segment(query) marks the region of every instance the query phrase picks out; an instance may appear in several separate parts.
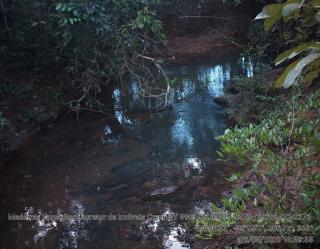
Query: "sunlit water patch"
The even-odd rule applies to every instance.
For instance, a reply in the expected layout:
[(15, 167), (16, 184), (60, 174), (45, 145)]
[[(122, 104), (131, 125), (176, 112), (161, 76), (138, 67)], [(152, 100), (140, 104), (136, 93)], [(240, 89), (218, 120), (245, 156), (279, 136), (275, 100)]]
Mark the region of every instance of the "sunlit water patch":
[[(32, 207), (26, 207), (25, 212), (21, 214), (27, 222), (24, 226), (31, 224), (31, 229), (30, 229), (33, 234), (33, 247), (38, 248), (44, 248), (46, 238), (50, 232), (61, 231), (61, 235), (59, 239), (57, 248), (61, 249), (66, 248), (79, 248), (79, 241), (89, 240), (89, 236), (88, 231), (86, 227), (87, 222), (81, 218), (84, 214), (85, 209), (83, 205), (77, 200), (71, 200), (70, 208), (65, 211), (58, 209), (54, 212), (47, 213), (40, 209), (36, 210)], [(22, 226), (20, 226), (19, 230), (22, 230)], [(27, 242), (27, 244), (31, 242)]]
[(183, 249), (190, 248), (189, 244), (185, 242), (186, 238), (186, 228), (185, 228), (177, 223), (177, 215), (170, 208), (166, 208), (161, 214), (154, 217), (148, 219), (140, 225), (140, 231), (141, 229), (143, 239), (155, 238), (161, 241), (162, 239), (162, 247), (165, 249)]

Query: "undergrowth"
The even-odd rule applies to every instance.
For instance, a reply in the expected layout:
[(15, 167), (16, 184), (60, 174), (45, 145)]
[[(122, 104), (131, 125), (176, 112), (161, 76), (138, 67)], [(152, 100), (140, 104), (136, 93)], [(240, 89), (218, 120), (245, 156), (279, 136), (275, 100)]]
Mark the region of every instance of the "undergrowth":
[[(220, 158), (236, 158), (244, 168), (242, 177), (239, 172), (233, 174), (227, 180), (235, 183), (235, 187), (230, 195), (222, 199), (219, 204), (212, 204), (212, 208), (215, 213), (223, 213), (227, 215), (201, 218), (195, 220), (195, 227), (200, 238), (211, 238), (237, 230), (238, 225), (242, 226), (240, 230), (244, 233), (243, 226), (250, 224), (259, 225), (259, 231), (246, 231), (253, 235), (276, 235), (280, 238), (282, 243), (289, 244), (294, 247), (304, 243), (319, 242), (320, 232), (320, 154), (320, 89), (310, 93), (305, 93), (296, 89), (286, 103), (275, 105), (274, 110), (258, 123), (226, 130), (225, 134), (217, 138), (221, 141)], [(253, 214), (273, 214), (277, 216), (273, 219), (263, 217), (251, 219)], [(236, 219), (244, 215), (250, 219)], [(297, 239), (288, 242), (288, 237)], [(274, 227), (273, 229), (265, 230), (269, 226)], [(293, 236), (306, 236), (304, 237), (291, 237)], [(295, 217), (298, 213), (300, 218)]]
[[(229, 88), (239, 94), (230, 95), (230, 105), (225, 111), (231, 123), (240, 126), (244, 126), (253, 123), (259, 122), (270, 114), (274, 111), (274, 106), (281, 106), (286, 100), (289, 94), (288, 91), (280, 89), (275, 89), (272, 84), (273, 79), (268, 79), (267, 74), (267, 69), (250, 78), (241, 76), (232, 79), (232, 83)], [(226, 88), (227, 94), (229, 89)]]

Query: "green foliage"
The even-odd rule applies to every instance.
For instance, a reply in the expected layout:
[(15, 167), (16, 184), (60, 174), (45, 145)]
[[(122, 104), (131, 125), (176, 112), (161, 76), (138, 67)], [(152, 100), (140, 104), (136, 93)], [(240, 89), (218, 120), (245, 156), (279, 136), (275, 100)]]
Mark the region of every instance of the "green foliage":
[(278, 65), (299, 55), (304, 54), (303, 57), (298, 59), (290, 64), (276, 82), (277, 87), (283, 86), (285, 89), (300, 81), (302, 81), (306, 86), (310, 85), (315, 78), (320, 74), (320, 44), (318, 41), (317, 43), (320, 20), (319, 16), (320, 10), (319, 2), (315, 0), (301, 1), (303, 0), (289, 0), (285, 2), (277, 4), (271, 4), (264, 7), (261, 13), (257, 15), (256, 19), (264, 19), (264, 26), (267, 31), (274, 29), (277, 24), (283, 23), (288, 26), (295, 24), (297, 33), (302, 37), (299, 45), (280, 54), (276, 59), (275, 64)]
[(274, 54), (278, 54), (279, 50), (281, 47), (277, 43), (282, 41), (279, 38), (275, 39), (274, 35), (269, 32), (266, 32), (262, 23), (260, 22), (253, 22), (249, 27), (248, 38), (249, 42), (248, 43), (248, 50), (249, 54), (255, 56), (253, 57), (262, 58), (267, 57), (267, 55)]
[(297, 56), (303, 52), (310, 51), (308, 55), (302, 58), (297, 60), (290, 64), (276, 82), (276, 86), (282, 86), (287, 88), (296, 82), (298, 78), (302, 73), (306, 66), (310, 69), (306, 73), (304, 77), (304, 84), (310, 85), (315, 77), (316, 78), (320, 69), (320, 53), (315, 52), (320, 50), (320, 42), (309, 42), (307, 43), (303, 43), (296, 47), (292, 49), (286, 51), (279, 55), (276, 59), (275, 64), (278, 65)]
[(2, 55), (10, 61), (15, 61), (19, 58), (17, 65), (26, 66), (31, 66), (31, 69), (50, 69), (55, 64), (59, 68), (63, 67), (72, 75), (73, 83), (87, 96), (80, 100), (85, 104), (87, 99), (100, 92), (102, 83), (108, 83), (112, 78), (120, 81), (128, 72), (135, 76), (140, 63), (140, 69), (145, 67), (141, 66), (141, 61), (136, 54), (138, 53), (143, 55), (165, 41), (165, 37), (161, 21), (157, 19), (155, 10), (159, 0), (103, 0), (85, 1), (79, 0), (61, 1), (57, 0), (41, 1), (32, 1), (18, 0), (11, 6), (3, 6), (7, 9), (15, 9), (5, 13), (4, 17), (7, 21), (7, 27), (1, 31), (5, 41), (1, 49)]
[(236, 172), (238, 173), (235, 173), (225, 179), (227, 179), (227, 181), (232, 182), (234, 182), (238, 180), (241, 174), (242, 173)]
[[(311, 232), (317, 240), (320, 236), (320, 215), (319, 186), (320, 174), (318, 162), (320, 151), (320, 119), (319, 115), (320, 103), (320, 89), (313, 93), (305, 95), (298, 91), (287, 103), (279, 108), (258, 124), (252, 124), (246, 127), (227, 130), (224, 135), (218, 137), (222, 144), (220, 154), (223, 158), (236, 157), (243, 166), (250, 167), (248, 173), (257, 180), (241, 187), (236, 187), (229, 196), (222, 199), (219, 207), (213, 203), (211, 208), (215, 215), (196, 219), (194, 222), (196, 230), (200, 238), (205, 239), (213, 238), (234, 231), (235, 225), (256, 224), (263, 227), (276, 224), (291, 225), (295, 227), (299, 225), (310, 225)], [(271, 213), (279, 216), (276, 220), (250, 218), (251, 213)], [(283, 218), (278, 215), (291, 213), (292, 214), (302, 213), (309, 217), (300, 221)], [(242, 180), (238, 172), (227, 179), (232, 182)], [(243, 219), (235, 219), (240, 216), (249, 218)], [(287, 234), (281, 230), (279, 236)], [(300, 233), (296, 230), (295, 235)]]
[(197, 237), (201, 239), (211, 239), (224, 233), (233, 225), (237, 222), (236, 221), (228, 211), (222, 208), (217, 207), (215, 204), (211, 204), (211, 209), (215, 212), (215, 216), (213, 217), (209, 216), (205, 216), (197, 218), (194, 221), (194, 226), (197, 232)]
[[(241, 126), (247, 125), (254, 122), (258, 122), (268, 117), (269, 114), (275, 111), (274, 105), (281, 106), (286, 99), (286, 97), (289, 93), (285, 90), (273, 88), (273, 80), (272, 78), (276, 77), (274, 70), (267, 74), (265, 71), (269, 69), (266, 65), (265, 68), (259, 73), (253, 77), (248, 78), (243, 76), (235, 77), (231, 80), (233, 81), (232, 88), (237, 92), (239, 92), (239, 94), (231, 96), (229, 106), (226, 110), (230, 123), (234, 124)], [(228, 91), (228, 88), (225, 89)]]
[[(220, 151), (222, 156), (236, 156), (242, 165), (252, 165), (252, 172), (259, 178), (264, 180), (258, 186), (234, 190), (231, 197), (222, 200), (223, 206), (227, 209), (234, 212), (241, 212), (245, 211), (246, 203), (251, 203), (251, 205), (257, 207), (259, 202), (265, 211), (276, 210), (281, 213), (286, 211), (295, 212), (306, 212), (312, 216), (312, 222), (315, 226), (313, 231), (315, 235), (319, 236), (320, 205), (319, 198), (319, 188), (318, 184), (320, 177), (318, 162), (320, 151), (320, 119), (318, 111), (320, 107), (320, 91), (318, 90), (309, 96), (296, 95), (292, 97), (292, 100), (279, 110), (268, 117), (259, 124), (228, 130), (223, 135), (218, 138), (222, 143)], [(297, 200), (293, 204), (292, 199)]]
[(133, 21), (129, 23), (129, 26), (134, 30), (144, 30), (144, 32), (149, 32), (154, 34), (160, 41), (164, 42), (166, 38), (166, 37), (163, 32), (162, 23), (161, 21), (156, 19), (156, 16), (154, 12), (150, 12), (146, 6), (143, 10), (139, 11), (138, 10), (137, 16)]

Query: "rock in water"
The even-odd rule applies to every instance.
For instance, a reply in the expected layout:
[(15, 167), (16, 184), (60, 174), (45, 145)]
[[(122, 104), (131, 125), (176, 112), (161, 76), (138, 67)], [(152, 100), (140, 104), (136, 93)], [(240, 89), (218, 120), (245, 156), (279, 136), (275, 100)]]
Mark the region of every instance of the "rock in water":
[(214, 97), (213, 100), (215, 103), (223, 107), (227, 107), (229, 104), (227, 97), (223, 96), (218, 96), (220, 97)]
[(156, 190), (151, 193), (150, 196), (163, 195), (171, 194), (171, 193), (175, 192), (178, 188), (178, 186), (167, 186), (169, 187), (164, 187)]

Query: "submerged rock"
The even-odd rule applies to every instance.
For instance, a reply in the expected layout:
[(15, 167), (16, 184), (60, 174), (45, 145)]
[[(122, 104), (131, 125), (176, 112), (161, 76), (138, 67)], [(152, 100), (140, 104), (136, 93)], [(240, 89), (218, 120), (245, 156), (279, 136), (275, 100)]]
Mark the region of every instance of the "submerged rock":
[(169, 187), (164, 187), (156, 190), (152, 192), (151, 192), (150, 196), (163, 195), (171, 194), (172, 193), (176, 191), (179, 187), (177, 186), (167, 186)]
[(215, 103), (223, 107), (227, 107), (229, 106), (229, 102), (226, 96), (217, 96), (219, 97), (214, 97), (213, 100)]

